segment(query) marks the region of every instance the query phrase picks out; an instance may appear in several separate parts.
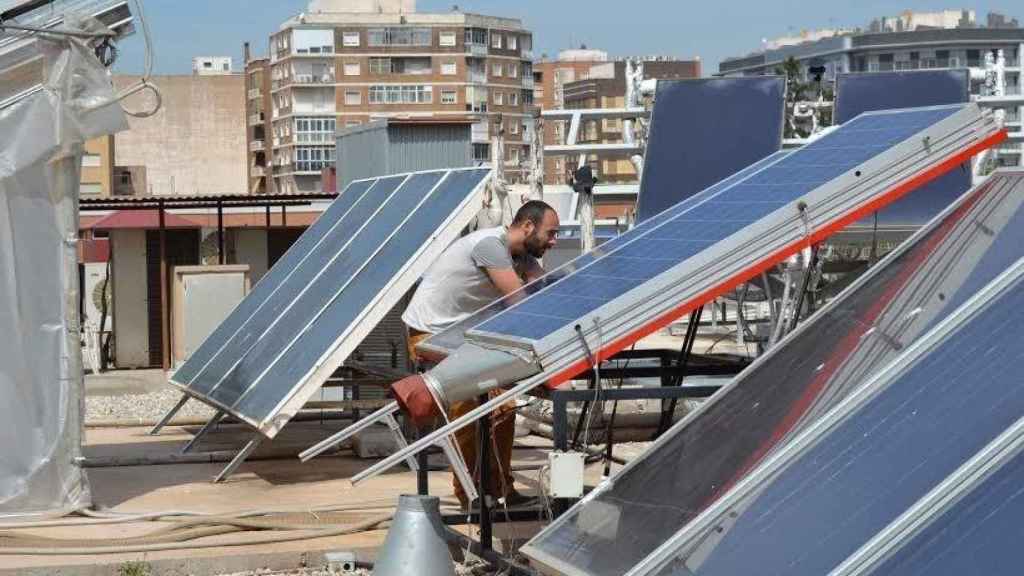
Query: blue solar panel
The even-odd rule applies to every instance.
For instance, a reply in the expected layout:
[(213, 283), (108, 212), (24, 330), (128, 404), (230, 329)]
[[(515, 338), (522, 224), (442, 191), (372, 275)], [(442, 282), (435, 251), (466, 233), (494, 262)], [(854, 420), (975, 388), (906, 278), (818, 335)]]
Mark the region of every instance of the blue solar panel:
[(260, 280), (246, 297), (174, 374), (174, 381), (185, 384), (191, 383), (202, 369), (211, 359), (266, 302), (290, 278), (295, 274), (299, 265), (335, 226), (339, 224), (376, 181), (369, 180), (351, 183), (319, 218), (305, 231), (277, 262)]
[[(464, 342), (464, 335), (467, 330), (479, 325), (521, 299), (524, 294), (533, 294), (592, 263), (598, 258), (627, 244), (645, 232), (673, 218), (675, 212), (666, 210), (640, 225), (620, 234), (601, 244), (591, 252), (582, 255), (545, 275), (514, 294), (500, 300), (480, 310), (443, 332), (428, 339), (427, 344), (435, 350), (448, 352), (453, 351)], [(724, 189), (787, 156), (790, 152), (782, 151), (751, 165), (682, 202), (677, 205), (676, 211), (697, 205), (701, 202), (714, 196)], [(616, 293), (608, 293), (606, 298), (611, 299)]]
[(1024, 454), (1019, 454), (972, 490), (961, 500), (931, 523), (870, 573), (894, 576), (962, 576), (968, 574), (983, 574), (987, 576), (1015, 576), (1021, 573), (1021, 567), (1024, 563), (1024, 521)]
[[(834, 179), (958, 111), (960, 105), (861, 116), (836, 131), (712, 195), (703, 195), (698, 202), (685, 201), (635, 228), (629, 238), (615, 244), (616, 249), (603, 248), (594, 261), (479, 325), (479, 331), (527, 340), (539, 340), (605, 304), (608, 300), (597, 298), (571, 300), (589, 283), (616, 281), (624, 288), (636, 287), (809, 192)], [(672, 240), (676, 242), (655, 242), (659, 240)]]
[(637, 220), (641, 222), (779, 150), (783, 135), (785, 83), (783, 78), (762, 76), (745, 78), (722, 78), (668, 81), (659, 81), (644, 159), (642, 179), (637, 202)]
[(883, 386), (882, 390), (777, 474), (746, 501), (735, 505), (732, 523), (711, 550), (701, 550), (701, 559), (682, 558), (659, 574), (677, 574), (684, 563), (687, 575), (706, 576), (723, 574), (819, 575), (828, 573), (1024, 415), (1024, 387), (1019, 386), (1019, 369), (1024, 353), (1018, 338), (1024, 324), (1024, 292), (1019, 278), (905, 370)]
[(1024, 241), (1024, 179), (1019, 173), (995, 176), (962, 200), (958, 208), (875, 268), (857, 285), (811, 319), (742, 374), (695, 418), (674, 428), (650, 450), (530, 542), (525, 553), (532, 556), (537, 551), (571, 565), (582, 573), (603, 576), (623, 574), (691, 521), (776, 448), (848, 396), (856, 388), (1016, 261)]
[(268, 274), (271, 282), (261, 282), (257, 287), (171, 379), (188, 393), (255, 423), (266, 422), (334, 347), (337, 340), (362, 318), (365, 310), (420, 249), (433, 240), (440, 226), (456, 212), (489, 173), (488, 169), (426, 172), (353, 183), (331, 207)]
[[(864, 112), (878, 110), (953, 104), (969, 102), (969, 71), (965, 69), (908, 71), (841, 74), (837, 78), (834, 120), (839, 125)], [(858, 223), (858, 227), (922, 226), (971, 187), (972, 179), (969, 164), (966, 169), (954, 170), (923, 186), (878, 212), (877, 221), (872, 215)]]

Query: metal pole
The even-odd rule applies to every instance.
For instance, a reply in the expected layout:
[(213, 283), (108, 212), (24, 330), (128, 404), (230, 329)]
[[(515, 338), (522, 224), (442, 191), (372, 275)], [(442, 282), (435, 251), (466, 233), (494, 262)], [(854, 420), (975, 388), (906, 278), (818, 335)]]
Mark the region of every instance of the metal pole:
[(282, 218), (281, 227), (286, 229), (287, 225), (287, 205), (282, 205)]
[[(478, 498), (480, 509), (480, 543), (483, 550), (488, 551), (493, 550), (493, 527), (490, 513), (489, 490), (491, 479), (491, 471), (490, 467), (491, 453), (490, 447), (491, 439), (491, 413), (486, 413), (478, 421), (478, 442), (476, 463), (479, 468), (478, 493)], [(480, 406), (488, 401), (487, 394), (479, 397)]]
[[(421, 495), (429, 495), (428, 454), (426, 450), (418, 452), (416, 456), (418, 465), (417, 474), (417, 493)], [(417, 439), (422, 438), (424, 434), (423, 429), (417, 429)]]
[[(794, 309), (793, 315), (790, 320), (790, 324), (788, 328), (790, 332), (795, 329), (798, 323), (803, 304), (810, 287), (810, 282), (817, 266), (819, 245), (814, 245), (811, 249), (811, 256), (805, 269), (801, 287)], [(809, 306), (809, 313), (812, 308)]]
[(170, 356), (168, 352), (170, 345), (169, 315), (168, 310), (169, 306), (167, 285), (168, 281), (168, 275), (166, 255), (166, 235), (164, 205), (162, 200), (158, 203), (159, 237), (160, 279), (161, 332), (161, 346), (162, 370), (170, 370)]
[(218, 260), (220, 265), (225, 265), (224, 240), (223, 206), (222, 201), (217, 201), (217, 208), (218, 230)]
[(269, 230), (271, 227), (271, 207), (269, 203), (265, 207), (265, 227)]
[[(551, 398), (553, 405), (553, 439), (554, 449), (559, 452), (564, 452), (568, 451), (568, 428), (567, 401), (566, 393), (559, 390), (553, 390), (551, 393)], [(558, 498), (553, 501), (552, 512), (554, 517), (562, 516), (568, 509), (568, 500), (560, 498)]]
[[(690, 358), (701, 318), (703, 310), (702, 305), (691, 312), (687, 331), (677, 364), (677, 373), (673, 382), (673, 386), (681, 386), (684, 380), (689, 358)], [(677, 399), (673, 398), (669, 403), (668, 410), (662, 412), (662, 416), (657, 433), (657, 437), (664, 433), (670, 426), (673, 418), (677, 403)]]
[(189, 398), (186, 394), (182, 394), (181, 398), (177, 404), (163, 416), (161, 420), (147, 433), (150, 435), (157, 435), (170, 421), (173, 417), (187, 402)]
[(222, 411), (218, 411), (200, 430), (181, 450), (182, 454), (189, 452), (198, 442), (205, 435), (224, 418), (226, 414)]
[(246, 444), (246, 445), (224, 469), (214, 478), (213, 483), (219, 483), (234, 473), (237, 469), (258, 447), (262, 441), (262, 437), (257, 435)]

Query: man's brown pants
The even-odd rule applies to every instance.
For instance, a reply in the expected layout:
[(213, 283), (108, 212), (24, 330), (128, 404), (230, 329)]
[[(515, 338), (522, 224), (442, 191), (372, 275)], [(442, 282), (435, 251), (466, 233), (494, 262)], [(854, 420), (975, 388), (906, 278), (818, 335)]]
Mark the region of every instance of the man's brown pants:
[[(491, 413), (491, 439), (489, 470), (490, 484), (487, 488), (488, 494), (496, 499), (512, 494), (514, 482), (511, 472), (511, 459), (514, 440), (515, 410), (515, 402), (511, 401), (502, 405)], [(475, 482), (479, 482), (479, 472), (477, 464), (478, 424), (472, 424), (455, 432), (455, 439), (467, 467), (470, 471)], [(479, 406), (477, 399), (453, 403), (448, 414), (449, 420), (454, 420)], [(413, 332), (408, 338), (410, 358), (418, 359), (414, 346), (431, 335)], [(453, 471), (452, 477), (454, 493), (463, 506), (468, 505), (468, 497)], [(488, 394), (491, 399), (503, 391), (495, 389)]]

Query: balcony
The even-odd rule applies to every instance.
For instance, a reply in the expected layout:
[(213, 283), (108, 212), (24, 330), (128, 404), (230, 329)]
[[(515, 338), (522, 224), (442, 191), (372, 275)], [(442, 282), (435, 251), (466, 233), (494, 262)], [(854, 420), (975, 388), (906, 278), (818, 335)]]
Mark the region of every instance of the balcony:
[(323, 169), (334, 165), (334, 160), (300, 160), (294, 162), (293, 166), (295, 174), (304, 175), (319, 175)]
[(251, 168), (251, 176), (255, 178), (264, 177), (265, 173), (264, 167), (260, 166), (255, 166)]
[(248, 99), (252, 100), (261, 98), (261, 93), (259, 89), (251, 89), (249, 90), (248, 91)]
[(298, 144), (335, 144), (336, 135), (334, 133), (324, 132), (300, 132), (295, 134), (295, 142)]
[(470, 70), (468, 74), (468, 82), (473, 83), (478, 83), (482, 84), (486, 83), (487, 79), (486, 73), (482, 71)]
[(250, 125), (258, 124), (264, 122), (264, 112), (257, 112), (252, 114), (248, 116), (248, 121)]
[(294, 74), (294, 85), (319, 85), (334, 84), (336, 80), (335, 74), (332, 72), (321, 74)]
[(526, 60), (530, 60), (532, 61), (534, 57), (533, 55), (533, 51), (530, 49), (523, 49), (520, 55), (522, 59)]
[(470, 55), (478, 57), (486, 57), (488, 54), (488, 48), (486, 44), (469, 43), (465, 45)]
[(532, 76), (524, 76), (522, 80), (522, 85), (524, 89), (532, 89), (536, 86)]
[(249, 143), (249, 150), (253, 152), (260, 151), (264, 151), (264, 140), (254, 140)]

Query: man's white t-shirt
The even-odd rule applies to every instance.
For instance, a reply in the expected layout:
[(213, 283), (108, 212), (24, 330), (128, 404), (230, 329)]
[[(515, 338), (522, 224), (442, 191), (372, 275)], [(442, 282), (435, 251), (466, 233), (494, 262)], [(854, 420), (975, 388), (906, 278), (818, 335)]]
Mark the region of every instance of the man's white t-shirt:
[(424, 276), (402, 318), (406, 325), (421, 332), (436, 334), (445, 330), (478, 310), (499, 299), (502, 295), (487, 274), (486, 268), (506, 269), (514, 268), (522, 279), (531, 267), (540, 267), (539, 262), (530, 255), (513, 258), (510, 254), (507, 241), (507, 231), (503, 226), (476, 231), (456, 240), (429, 269)]

